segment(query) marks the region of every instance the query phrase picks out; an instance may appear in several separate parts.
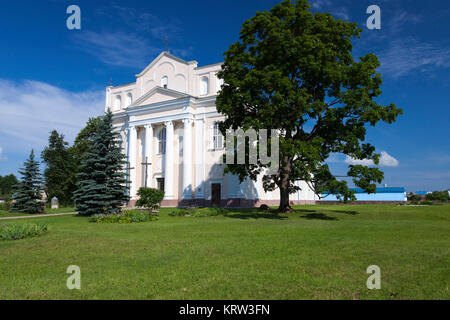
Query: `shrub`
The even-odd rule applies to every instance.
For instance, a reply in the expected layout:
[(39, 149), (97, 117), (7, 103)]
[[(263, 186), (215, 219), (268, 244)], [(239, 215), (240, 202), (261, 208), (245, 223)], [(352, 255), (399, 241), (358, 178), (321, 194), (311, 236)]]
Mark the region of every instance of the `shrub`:
[(425, 200), (419, 203), (422, 205), (432, 205), (433, 203), (434, 202), (427, 200)]
[(160, 204), (164, 197), (164, 191), (162, 191), (158, 189), (145, 187), (140, 187), (137, 193), (139, 197), (135, 205), (146, 208), (149, 212), (150, 213), (154, 210), (158, 209)]
[(28, 237), (32, 237), (39, 236), (47, 232), (48, 228), (47, 224), (43, 223), (39, 223), (35, 224), (36, 223), (16, 224), (6, 224), (8, 223), (0, 225), (0, 240), (16, 240)]
[(221, 215), (225, 215), (227, 214), (227, 210), (220, 208), (216, 207), (206, 208), (198, 209), (200, 208), (193, 206), (195, 207), (181, 208), (176, 208), (169, 212), (169, 216), (182, 216), (201, 217), (214, 216)]
[(141, 211), (131, 210), (127, 210), (120, 214), (100, 214), (92, 215), (89, 219), (90, 222), (113, 223), (125, 224), (130, 223), (142, 222), (151, 221), (155, 221), (159, 219), (157, 215), (150, 213)]

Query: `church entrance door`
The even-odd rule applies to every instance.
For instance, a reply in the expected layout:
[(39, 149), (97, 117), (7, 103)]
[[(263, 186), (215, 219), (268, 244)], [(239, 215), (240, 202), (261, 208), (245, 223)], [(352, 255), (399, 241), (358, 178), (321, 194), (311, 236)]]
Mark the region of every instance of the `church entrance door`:
[(214, 183), (211, 186), (212, 197), (211, 195), (212, 202), (212, 205), (219, 206), (220, 206), (221, 192), (221, 184), (219, 183)]

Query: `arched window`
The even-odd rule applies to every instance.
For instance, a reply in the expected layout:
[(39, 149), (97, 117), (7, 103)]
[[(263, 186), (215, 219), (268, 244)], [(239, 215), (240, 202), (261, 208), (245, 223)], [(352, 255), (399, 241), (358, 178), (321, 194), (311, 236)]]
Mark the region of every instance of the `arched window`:
[(201, 78), (200, 87), (200, 95), (207, 95), (209, 90), (209, 82), (208, 77), (205, 76)]
[(220, 91), (223, 84), (224, 84), (224, 80), (222, 79), (216, 78), (216, 93)]
[(166, 150), (166, 129), (164, 128), (158, 132), (158, 153), (161, 154), (165, 154)]
[(223, 148), (223, 137), (219, 129), (219, 122), (215, 122), (213, 128), (213, 146), (214, 150), (219, 150)]
[(133, 102), (132, 99), (132, 95), (133, 94), (129, 93), (127, 95), (126, 103), (126, 107), (129, 107), (132, 103)]
[(168, 87), (168, 78), (167, 76), (163, 76), (161, 79), (161, 87), (166, 88)]
[(116, 95), (115, 100), (114, 109), (116, 110), (120, 110), (121, 106), (121, 97), (120, 95)]

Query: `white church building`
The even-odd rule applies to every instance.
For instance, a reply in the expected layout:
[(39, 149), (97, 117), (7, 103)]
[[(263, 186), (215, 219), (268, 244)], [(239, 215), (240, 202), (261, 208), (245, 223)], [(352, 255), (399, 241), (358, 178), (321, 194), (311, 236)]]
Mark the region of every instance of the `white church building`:
[[(217, 75), (222, 63), (201, 66), (195, 61), (186, 61), (164, 51), (140, 73), (136, 75), (136, 81), (129, 84), (107, 87), (105, 110), (109, 108), (113, 113), (113, 125), (121, 134), (123, 149), (127, 156), (130, 185), (131, 206), (135, 204), (137, 190), (143, 186), (158, 188), (165, 191), (165, 196), (161, 206), (176, 206), (180, 205), (249, 207), (263, 204), (279, 205), (279, 189), (266, 193), (263, 189), (261, 179), (255, 182), (248, 179), (241, 184), (237, 176), (229, 174), (223, 175), (224, 164), (220, 163), (224, 152), (224, 138), (218, 129), (218, 122), (225, 118), (217, 112), (215, 104), (217, 93), (223, 84)], [(297, 181), (302, 190), (290, 196), (292, 204), (315, 204), (316, 197), (311, 189), (303, 181)]]

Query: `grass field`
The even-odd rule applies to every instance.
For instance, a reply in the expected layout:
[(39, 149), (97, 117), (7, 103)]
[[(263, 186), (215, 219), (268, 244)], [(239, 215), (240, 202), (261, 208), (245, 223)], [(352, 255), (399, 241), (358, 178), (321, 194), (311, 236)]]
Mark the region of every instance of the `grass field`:
[[(414, 207), (387, 205), (334, 205), (298, 206), (296, 212), (276, 217), (251, 210), (238, 210), (226, 216), (206, 217), (168, 217), (169, 209), (161, 209), (160, 221), (130, 224), (90, 224), (86, 218), (73, 216), (27, 219), (27, 223), (41, 221), (49, 224), (49, 232), (44, 236), (13, 241), (0, 241), (0, 299), (450, 299), (450, 205)], [(68, 265), (78, 265), (81, 269), (81, 290), (68, 290), (66, 285)], [(381, 290), (369, 290), (366, 286), (368, 265), (378, 265), (381, 270)], [(11, 220), (7, 223), (21, 223), (25, 222)]]

